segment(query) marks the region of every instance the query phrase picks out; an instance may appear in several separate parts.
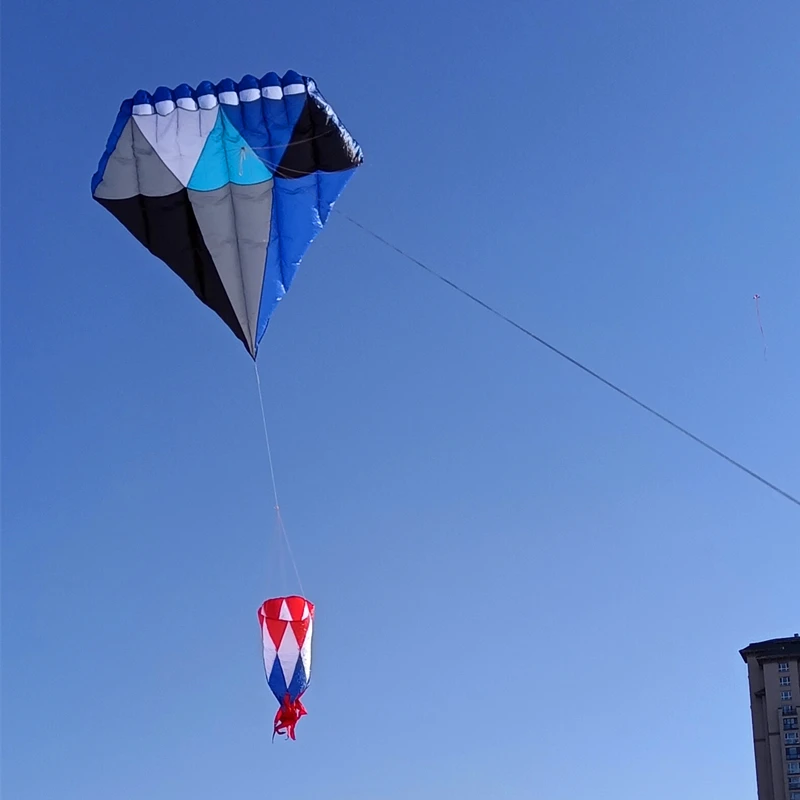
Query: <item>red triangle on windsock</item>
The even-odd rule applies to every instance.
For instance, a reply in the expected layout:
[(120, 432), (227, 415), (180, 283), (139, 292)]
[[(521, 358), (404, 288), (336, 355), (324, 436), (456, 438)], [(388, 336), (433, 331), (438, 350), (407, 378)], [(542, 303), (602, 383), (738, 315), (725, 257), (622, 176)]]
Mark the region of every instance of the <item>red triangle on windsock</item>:
[(304, 643), (309, 629), (310, 619), (306, 618), (305, 620), (294, 620), (290, 623), (299, 647), (302, 647)]
[(305, 598), (298, 596), (291, 596), (284, 599), (289, 610), (292, 620), (300, 620), (303, 616), (306, 610), (306, 603)]
[(265, 618), (270, 619), (279, 619), (283, 598), (273, 598), (265, 601), (262, 606), (262, 612)]
[(268, 618), (266, 621), (266, 627), (270, 637), (276, 649), (279, 649), (285, 633), (288, 622), (283, 620)]

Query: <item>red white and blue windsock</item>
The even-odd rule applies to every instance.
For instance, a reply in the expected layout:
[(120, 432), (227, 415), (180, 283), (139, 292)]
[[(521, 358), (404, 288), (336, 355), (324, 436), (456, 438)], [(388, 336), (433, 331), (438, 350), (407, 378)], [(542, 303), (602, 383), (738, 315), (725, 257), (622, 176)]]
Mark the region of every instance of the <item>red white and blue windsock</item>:
[(295, 740), (295, 727), (300, 718), (307, 713), (300, 699), (309, 685), (311, 673), (311, 643), (313, 628), (314, 604), (297, 595), (267, 599), (257, 611), (262, 637), (264, 665), (268, 684), (280, 705), (274, 720), (274, 734), (285, 734)]

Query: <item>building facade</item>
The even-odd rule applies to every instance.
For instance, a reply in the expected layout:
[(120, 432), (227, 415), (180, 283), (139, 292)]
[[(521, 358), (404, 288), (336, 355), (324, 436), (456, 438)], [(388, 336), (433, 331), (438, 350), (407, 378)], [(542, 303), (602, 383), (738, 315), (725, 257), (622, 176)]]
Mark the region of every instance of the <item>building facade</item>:
[(800, 634), (792, 637), (752, 643), (739, 652), (748, 668), (754, 747), (758, 793), (758, 800), (800, 800), (800, 727), (798, 723), (798, 710), (800, 706)]

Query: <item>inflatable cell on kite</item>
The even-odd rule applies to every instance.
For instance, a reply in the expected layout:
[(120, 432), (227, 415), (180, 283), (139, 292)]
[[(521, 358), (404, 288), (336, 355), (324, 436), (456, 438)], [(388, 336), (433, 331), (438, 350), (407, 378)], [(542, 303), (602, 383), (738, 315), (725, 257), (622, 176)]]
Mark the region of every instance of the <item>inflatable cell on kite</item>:
[(258, 610), (258, 618), (261, 631), (264, 664), (268, 685), (280, 705), (274, 720), (274, 734), (285, 734), (295, 740), (295, 725), (307, 713), (300, 699), (309, 685), (311, 673), (311, 642), (313, 630), (314, 604), (299, 595), (267, 599)]
[(317, 88), (315, 81), (290, 70), (282, 78), (272, 72), (259, 79), (249, 75), (238, 81), (204, 82), (194, 88), (184, 84), (172, 90), (162, 86), (152, 94), (142, 91), (123, 102), (92, 183), (92, 196), (121, 222), (153, 255), (165, 262), (238, 337), (254, 360), (272, 313), (289, 288), (304, 254), (329, 217), (332, 207), (363, 158), (362, 151)]

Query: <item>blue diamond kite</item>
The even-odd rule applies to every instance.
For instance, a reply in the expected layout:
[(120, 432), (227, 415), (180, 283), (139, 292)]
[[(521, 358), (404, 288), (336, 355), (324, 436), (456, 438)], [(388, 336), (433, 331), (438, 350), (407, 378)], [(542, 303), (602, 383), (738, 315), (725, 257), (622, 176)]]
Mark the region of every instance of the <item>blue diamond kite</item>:
[(291, 70), (282, 77), (272, 72), (260, 79), (247, 75), (238, 83), (228, 78), (215, 85), (205, 81), (194, 89), (184, 84), (172, 90), (161, 86), (153, 95), (143, 91), (123, 102), (92, 184), (92, 196), (115, 216), (151, 253), (163, 261), (224, 321), (255, 358), (272, 313), (289, 288), (305, 252), (328, 219), (332, 207), (364, 157), (361, 150), (312, 80)]

